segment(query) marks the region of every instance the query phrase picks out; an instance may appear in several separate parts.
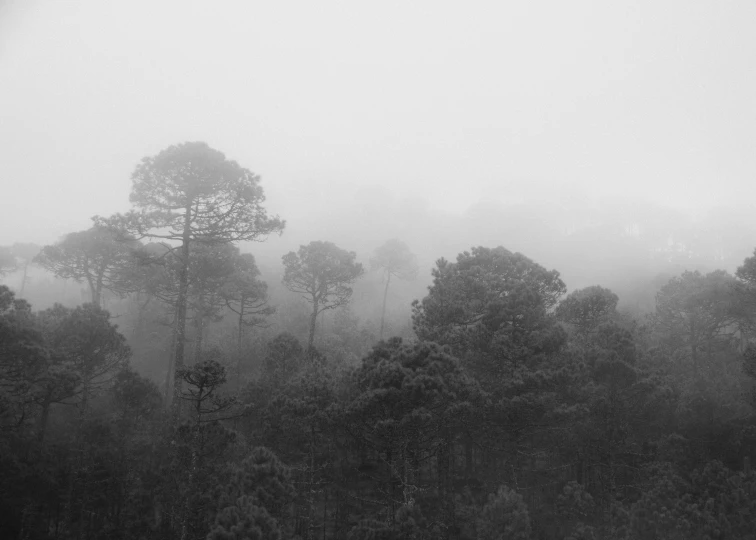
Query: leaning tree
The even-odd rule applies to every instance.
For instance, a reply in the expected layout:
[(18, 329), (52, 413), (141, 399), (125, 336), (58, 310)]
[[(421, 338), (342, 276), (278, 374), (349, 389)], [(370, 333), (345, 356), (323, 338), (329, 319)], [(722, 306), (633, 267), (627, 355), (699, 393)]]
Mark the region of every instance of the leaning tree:
[(301, 294), (312, 306), (308, 344), (308, 351), (312, 351), (314, 342), (315, 330), (318, 315), (324, 311), (347, 305), (353, 292), (351, 286), (364, 272), (362, 264), (356, 262), (356, 253), (344, 250), (330, 242), (314, 241), (307, 245), (300, 246), (298, 252), (290, 252), (282, 257), (285, 268), (283, 283), (290, 291)]
[[(123, 234), (129, 234), (139, 238), (159, 239), (168, 242), (179, 261), (178, 282), (176, 301), (176, 342), (173, 367), (176, 372), (184, 368), (185, 343), (189, 280), (190, 251), (195, 244), (215, 245), (243, 241), (261, 240), (271, 233), (281, 233), (286, 223), (276, 216), (269, 216), (263, 205), (265, 198), (258, 176), (203, 142), (188, 142), (167, 148), (154, 156), (144, 158), (133, 173), (130, 200), (135, 208), (127, 213), (105, 218), (95, 217), (95, 221)], [(182, 381), (177, 377), (173, 392), (177, 414)]]

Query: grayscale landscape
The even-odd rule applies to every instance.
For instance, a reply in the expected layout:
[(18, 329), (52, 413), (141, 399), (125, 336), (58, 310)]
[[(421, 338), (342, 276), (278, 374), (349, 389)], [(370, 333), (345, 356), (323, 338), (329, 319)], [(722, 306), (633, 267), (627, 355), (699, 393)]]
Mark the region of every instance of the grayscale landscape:
[(756, 529), (756, 198), (756, 3), (715, 1), (351, 2), (0, 0), (0, 538), (38, 540), (753, 540)]

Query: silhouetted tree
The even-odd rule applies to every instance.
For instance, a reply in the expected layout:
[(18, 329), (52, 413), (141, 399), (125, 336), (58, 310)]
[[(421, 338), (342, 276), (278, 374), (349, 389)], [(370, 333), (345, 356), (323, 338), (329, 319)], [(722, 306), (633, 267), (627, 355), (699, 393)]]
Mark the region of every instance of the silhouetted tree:
[[(478, 247), (458, 255), (456, 264), (443, 259), (438, 260), (432, 274), (434, 279), (428, 295), (421, 301), (413, 302), (413, 324), (416, 332), (421, 339), (448, 344), (454, 347), (463, 346), (469, 339), (470, 331), (476, 331), (494, 309), (502, 313), (501, 308), (511, 303), (510, 298), (515, 290), (519, 299), (541, 310), (544, 314), (555, 305), (567, 289), (556, 270), (549, 271), (520, 253), (513, 253), (503, 247), (491, 248)], [(515, 318), (506, 322), (520, 327), (519, 312), (516, 308), (512, 314)]]
[[(345, 408), (348, 431), (380, 457), (382, 474), (373, 476), (378, 482), (376, 491), (381, 492), (391, 521), (397, 508), (396, 501), (401, 501), (401, 505), (412, 506), (420, 494), (435, 486), (439, 498), (436, 505), (441, 521), (448, 525), (453, 521), (453, 479), (449, 469), (453, 446), (465, 430), (470, 428), (475, 409), (483, 407), (486, 397), (475, 380), (465, 373), (459, 361), (438, 345), (431, 343), (403, 344), (401, 338), (393, 338), (375, 347), (364, 359), (355, 376), (358, 391)], [(420, 465), (432, 456), (436, 458), (436, 486), (429, 485), (420, 475)]]
[(6, 286), (0, 284), (0, 428), (5, 429), (19, 429), (24, 422), (32, 417), (32, 407), (36, 400), (39, 390), (38, 382), (42, 379), (49, 362), (50, 352), (45, 345), (44, 338), (37, 326), (29, 304), (24, 300), (15, 298), (14, 293)]
[(189, 282), (188, 301), (194, 328), (194, 354), (195, 360), (199, 359), (202, 353), (203, 338), (205, 321), (210, 320), (220, 321), (222, 317), (222, 309), (225, 304), (223, 290), (232, 278), (236, 270), (236, 259), (239, 255), (238, 248), (230, 244), (210, 245), (199, 243), (194, 245), (190, 251), (189, 270)]
[(153, 382), (130, 369), (122, 369), (113, 379), (112, 393), (114, 406), (118, 420), (133, 426), (147, 418), (160, 409), (161, 403), (161, 397), (158, 388)]
[(281, 333), (271, 340), (267, 346), (267, 354), (263, 362), (262, 377), (265, 383), (275, 388), (279, 388), (290, 380), (303, 365), (303, 360), (304, 352), (298, 340), (292, 335), (288, 333)]
[(615, 314), (618, 301), (618, 296), (608, 289), (598, 286), (591, 286), (571, 293), (560, 302), (555, 311), (556, 317), (563, 322), (573, 325), (581, 332), (585, 333), (594, 329), (600, 324), (607, 321)]
[(68, 402), (75, 397), (82, 415), (86, 413), (94, 391), (108, 384), (111, 380), (127, 363), (132, 353), (125, 339), (111, 322), (109, 313), (94, 304), (87, 304), (71, 309), (56, 305), (37, 314), (37, 323), (44, 337), (46, 346), (50, 351), (49, 363), (45, 375), (38, 383), (40, 387), (38, 402), (42, 410), (39, 422), (40, 437), (44, 435), (50, 404)]
[(413, 302), (413, 324), (417, 334), (421, 339), (451, 346), (453, 351), (475, 372), (482, 384), (491, 391), (500, 391), (513, 374), (523, 369), (531, 371), (560, 351), (566, 341), (566, 335), (549, 311), (565, 291), (565, 286), (556, 271), (549, 271), (521, 254), (514, 254), (501, 247), (493, 249), (479, 247), (459, 255), (455, 264), (441, 258), (433, 272), (434, 280), (427, 296), (420, 301)]
[[(100, 223), (123, 234), (131, 234), (139, 238), (161, 239), (178, 244), (175, 249), (180, 263), (177, 279), (175, 359), (173, 369), (182, 370), (184, 365), (190, 254), (192, 245), (199, 243), (209, 245), (262, 239), (269, 234), (282, 231), (285, 223), (277, 217), (269, 217), (263, 205), (265, 199), (259, 177), (203, 142), (189, 142), (167, 148), (155, 156), (144, 158), (132, 175), (133, 184), (130, 200), (137, 209), (105, 219), (95, 217), (95, 223)], [(174, 389), (174, 402), (178, 410), (178, 396), (182, 393), (178, 377)]]
[(260, 273), (253, 255), (249, 254), (236, 255), (233, 261), (234, 271), (223, 287), (220, 293), (226, 305), (237, 317), (237, 380), (240, 376), (240, 371), (242, 352), (242, 342), (245, 328), (251, 328), (264, 325), (267, 317), (275, 313), (275, 308), (268, 304), (267, 284), (259, 279)]
[(34, 260), (39, 265), (61, 278), (74, 280), (78, 282), (86, 281), (90, 289), (92, 302), (100, 307), (102, 300), (102, 291), (107, 290), (119, 294), (124, 294), (130, 290), (130, 283), (124, 279), (121, 273), (131, 261), (131, 249), (135, 249), (139, 244), (131, 239), (120, 242), (115, 240), (112, 232), (104, 228), (95, 226), (87, 230), (66, 234), (59, 243), (43, 247)]
[(283, 283), (290, 291), (301, 294), (312, 306), (308, 343), (308, 350), (312, 350), (314, 341), (317, 317), (324, 311), (347, 305), (353, 292), (351, 286), (363, 273), (363, 266), (355, 261), (356, 253), (344, 250), (330, 242), (314, 241), (307, 245), (300, 246), (298, 252), (290, 252), (282, 257), (285, 268)]
[(682, 275), (673, 278), (658, 292), (656, 300), (656, 311), (653, 318), (654, 324), (668, 350), (685, 356), (689, 358), (694, 370), (700, 369), (700, 355), (713, 351), (716, 346), (729, 344), (739, 329), (738, 324), (741, 317), (740, 300), (733, 277), (724, 271), (717, 271), (704, 275), (698, 272), (685, 271)]
[(226, 369), (217, 359), (210, 357), (191, 366), (177, 370), (177, 374), (186, 384), (186, 389), (182, 391), (181, 398), (187, 402), (190, 415), (188, 423), (179, 429), (179, 434), (185, 445), (188, 455), (185, 464), (184, 476), (186, 480), (184, 485), (183, 502), (181, 506), (181, 539), (186, 540), (202, 521), (202, 517), (208, 510), (208, 502), (199, 496), (209, 488), (212, 477), (207, 463), (214, 454), (217, 456), (233, 438), (233, 434), (227, 430), (219, 422), (236, 404), (235, 398), (221, 394), (221, 387), (226, 383)]

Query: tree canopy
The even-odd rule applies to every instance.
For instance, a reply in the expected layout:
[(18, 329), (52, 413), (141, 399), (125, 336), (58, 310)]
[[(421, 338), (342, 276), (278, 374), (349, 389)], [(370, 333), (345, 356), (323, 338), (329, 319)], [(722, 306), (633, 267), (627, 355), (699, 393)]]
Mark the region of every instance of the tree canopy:
[[(202, 143), (184, 143), (144, 159), (132, 176), (131, 212), (96, 220), (94, 228), (66, 235), (35, 257), (36, 246), (17, 243), (0, 253), (0, 273), (9, 253), (18, 290), (0, 284), (0, 538), (74, 540), (103, 539), (454, 540), (505, 539), (573, 540), (754, 539), (756, 477), (756, 252), (732, 275), (725, 270), (696, 270), (682, 252), (674, 259), (692, 269), (647, 280), (640, 292), (594, 284), (587, 273), (569, 294), (560, 273), (506, 247), (476, 247), (435, 263), (427, 292), (398, 280), (415, 279), (419, 262), (403, 240), (388, 240), (373, 252), (367, 276), (356, 252), (316, 240), (282, 256), (246, 243), (283, 230), (284, 221), (267, 213), (259, 177)], [(63, 279), (37, 279), (34, 259)], [(360, 251), (374, 247), (354, 236)]]
[[(129, 200), (136, 208), (125, 214), (118, 214), (108, 218), (94, 217), (95, 223), (110, 229), (123, 238), (130, 237), (160, 239), (170, 242), (171, 250), (175, 249), (179, 261), (176, 302), (176, 333), (174, 351), (173, 370), (181, 370), (184, 365), (190, 256), (193, 246), (200, 244), (207, 246), (264, 239), (269, 234), (282, 232), (285, 222), (276, 216), (269, 216), (263, 205), (265, 198), (259, 177), (203, 142), (189, 142), (172, 146), (151, 157), (145, 157), (132, 174), (132, 188)], [(174, 386), (174, 400), (176, 415), (180, 415), (180, 378)], [(175, 248), (172, 243), (180, 243)]]
[(93, 304), (101, 305), (102, 291), (107, 290), (117, 294), (123, 294), (131, 290), (132, 285), (127, 276), (129, 267), (133, 261), (131, 252), (139, 246), (136, 241), (126, 238), (121, 241), (116, 241), (111, 230), (101, 227), (93, 227), (88, 230), (66, 234), (57, 244), (44, 246), (34, 260), (38, 264), (59, 277), (80, 282), (85, 281), (89, 287)]
[(104, 224), (118, 231), (126, 231), (140, 238), (154, 238), (186, 242), (201, 240), (207, 243), (218, 243), (255, 240), (283, 230), (285, 222), (275, 216), (269, 216), (263, 205), (265, 198), (259, 176), (240, 166), (237, 162), (227, 159), (223, 153), (210, 147), (205, 142), (188, 142), (170, 147), (153, 156), (145, 157), (132, 174), (132, 187), (130, 198), (135, 210), (106, 219), (97, 217), (94, 222)]
[(587, 332), (595, 328), (603, 322), (607, 322), (616, 312), (616, 307), (619, 299), (617, 295), (608, 289), (598, 286), (591, 286), (571, 293), (560, 302), (556, 309), (555, 313), (558, 319), (575, 327), (582, 332)]
[(350, 286), (364, 273), (362, 264), (356, 262), (356, 253), (344, 250), (330, 242), (314, 241), (306, 245), (301, 246), (297, 252), (290, 252), (283, 256), (284, 272), (283, 283), (290, 291), (301, 294), (304, 299), (312, 305), (308, 350), (313, 348), (317, 317), (322, 312), (344, 306), (349, 302), (353, 291)]

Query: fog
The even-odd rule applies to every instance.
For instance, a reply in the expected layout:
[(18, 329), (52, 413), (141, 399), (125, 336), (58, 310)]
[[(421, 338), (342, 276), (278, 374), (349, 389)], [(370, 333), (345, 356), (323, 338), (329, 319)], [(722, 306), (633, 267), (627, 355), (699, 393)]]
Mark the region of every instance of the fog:
[(419, 540), (687, 538), (753, 538), (756, 433), (756, 3), (685, 0), (479, 2), (415, 1), (0, 0), (0, 464), (0, 538), (309, 539), (411, 538)]
[(261, 176), (269, 210), (287, 220), (285, 234), (245, 248), (273, 265), (284, 252), (315, 239), (328, 239), (366, 256), (386, 238), (401, 237), (419, 254), (425, 283), (434, 260), (479, 245), (505, 245), (561, 272), (570, 289), (598, 281), (619, 286), (619, 274), (659, 272), (647, 259), (660, 250), (692, 251), (692, 240), (716, 245), (695, 247), (695, 261), (675, 265), (735, 268), (752, 250), (756, 107), (753, 66), (756, 42), (750, 27), (756, 7), (746, 3), (680, 2), (533, 2), (525, 4), (427, 2), (364, 4), (337, 2), (80, 2), (5, 1), (0, 9), (0, 176), (3, 180), (0, 244), (16, 242), (52, 243), (66, 233), (87, 228), (91, 217), (127, 210), (131, 173), (140, 159), (178, 142), (203, 140)]

